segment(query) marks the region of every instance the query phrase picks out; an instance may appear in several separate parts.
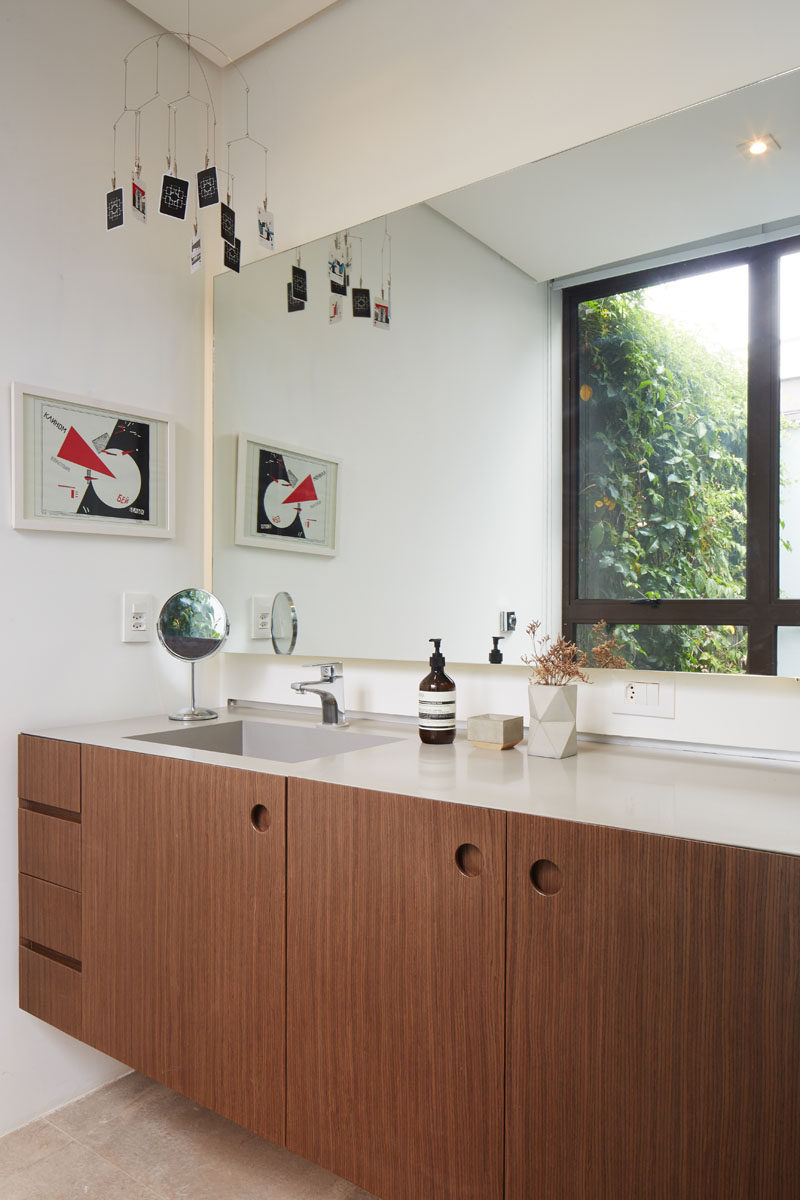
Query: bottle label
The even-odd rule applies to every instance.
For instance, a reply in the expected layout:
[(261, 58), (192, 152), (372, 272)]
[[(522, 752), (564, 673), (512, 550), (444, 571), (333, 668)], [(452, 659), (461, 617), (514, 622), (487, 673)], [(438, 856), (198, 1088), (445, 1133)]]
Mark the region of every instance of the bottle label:
[(448, 730), (455, 729), (456, 717), (456, 696), (455, 691), (439, 693), (424, 691), (419, 691), (419, 725), (420, 729), (437, 730)]

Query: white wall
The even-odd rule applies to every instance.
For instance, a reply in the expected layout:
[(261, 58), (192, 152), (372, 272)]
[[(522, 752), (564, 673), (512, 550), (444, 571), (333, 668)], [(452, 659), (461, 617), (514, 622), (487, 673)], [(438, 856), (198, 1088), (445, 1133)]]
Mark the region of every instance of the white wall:
[[(152, 593), (158, 604), (179, 587), (199, 582), (202, 568), (202, 278), (188, 276), (188, 229), (152, 212), (147, 227), (133, 223), (114, 233), (105, 232), (105, 198), (111, 171), (111, 125), (121, 106), (122, 57), (153, 26), (121, 0), (4, 0), (0, 14), (0, 208), (4, 227), (0, 327), (0, 396), (6, 429), (0, 463), (0, 558), (2, 562), (3, 666), (3, 718), (0, 745), (0, 1133), (120, 1073), (123, 1068), (17, 1009), (16, 734), (70, 721), (158, 711), (185, 700), (185, 674), (155, 645), (120, 644), (120, 595), (125, 587)], [(12, 379), (79, 394), (122, 408), (140, 406), (165, 412), (176, 421), (178, 493), (176, 539), (168, 541), (11, 530), (8, 389)], [(160, 144), (145, 168), (153, 201), (162, 161)], [(120, 182), (129, 186), (130, 156), (125, 150)]]
[[(250, 640), (248, 596), (288, 589), (301, 613), (298, 655), (413, 660), (429, 653), (428, 638), (442, 635), (446, 654), (462, 661), (485, 661), (501, 610), (523, 605), (540, 615), (546, 606), (550, 545), (545, 503), (548, 291), (424, 204), (391, 216), (392, 324), (389, 332), (352, 317), (348, 298), (342, 321), (329, 325), (328, 238), (303, 248), (310, 297), (305, 312), (287, 313), (286, 288), (295, 255), (280, 255), (215, 280), (215, 473), (214, 588), (231, 615), (231, 647), (252, 653), (269, 645)], [(270, 444), (297, 446), (320, 456), (341, 459), (336, 557), (234, 545), (236, 434), (242, 430)], [(358, 284), (363, 243), (364, 285), (379, 295), (383, 220), (354, 228), (354, 284)]]

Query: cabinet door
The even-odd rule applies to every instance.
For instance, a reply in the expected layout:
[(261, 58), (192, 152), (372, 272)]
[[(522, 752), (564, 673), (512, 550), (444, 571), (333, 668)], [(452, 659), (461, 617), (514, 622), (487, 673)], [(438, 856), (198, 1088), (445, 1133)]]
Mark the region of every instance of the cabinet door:
[(800, 859), (785, 856), (512, 814), (508, 822), (509, 885), (507, 1023), (507, 1200), (607, 1200), (638, 1197), (658, 1200), (797, 1200), (800, 1186)]
[(287, 922), (287, 1146), (385, 1200), (500, 1200), (502, 1189), (504, 994), (505, 813), (290, 779), (288, 815)]
[(136, 1069), (277, 1143), (284, 1139), (285, 779), (136, 753), (83, 748), (83, 1002), (84, 1040)]

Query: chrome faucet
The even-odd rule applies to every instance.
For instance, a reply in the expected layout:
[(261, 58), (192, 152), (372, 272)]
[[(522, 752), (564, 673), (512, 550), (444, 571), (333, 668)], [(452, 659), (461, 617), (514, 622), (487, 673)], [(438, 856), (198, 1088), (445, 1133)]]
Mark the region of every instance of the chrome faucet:
[(343, 673), (342, 663), (338, 661), (309, 664), (309, 666), (320, 667), (320, 681), (301, 681), (291, 683), (292, 689), (301, 694), (312, 693), (320, 697), (322, 705), (322, 725), (347, 726), (348, 722), (345, 715)]

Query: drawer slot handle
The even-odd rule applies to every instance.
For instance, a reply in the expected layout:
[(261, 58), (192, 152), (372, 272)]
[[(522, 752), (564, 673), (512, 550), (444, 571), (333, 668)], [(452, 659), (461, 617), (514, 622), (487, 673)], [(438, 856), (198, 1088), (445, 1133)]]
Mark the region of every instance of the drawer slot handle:
[(268, 809), (263, 805), (259, 804), (254, 806), (251, 811), (250, 818), (253, 828), (258, 832), (266, 832), (271, 823), (271, 816)]
[(530, 879), (535, 890), (542, 895), (549, 896), (557, 894), (562, 888), (563, 880), (561, 871), (555, 863), (547, 859), (538, 859), (532, 865), (530, 871)]
[(456, 849), (455, 860), (458, 868), (462, 875), (473, 878), (481, 874), (483, 867), (483, 858), (480, 849), (472, 843), (463, 843)]

